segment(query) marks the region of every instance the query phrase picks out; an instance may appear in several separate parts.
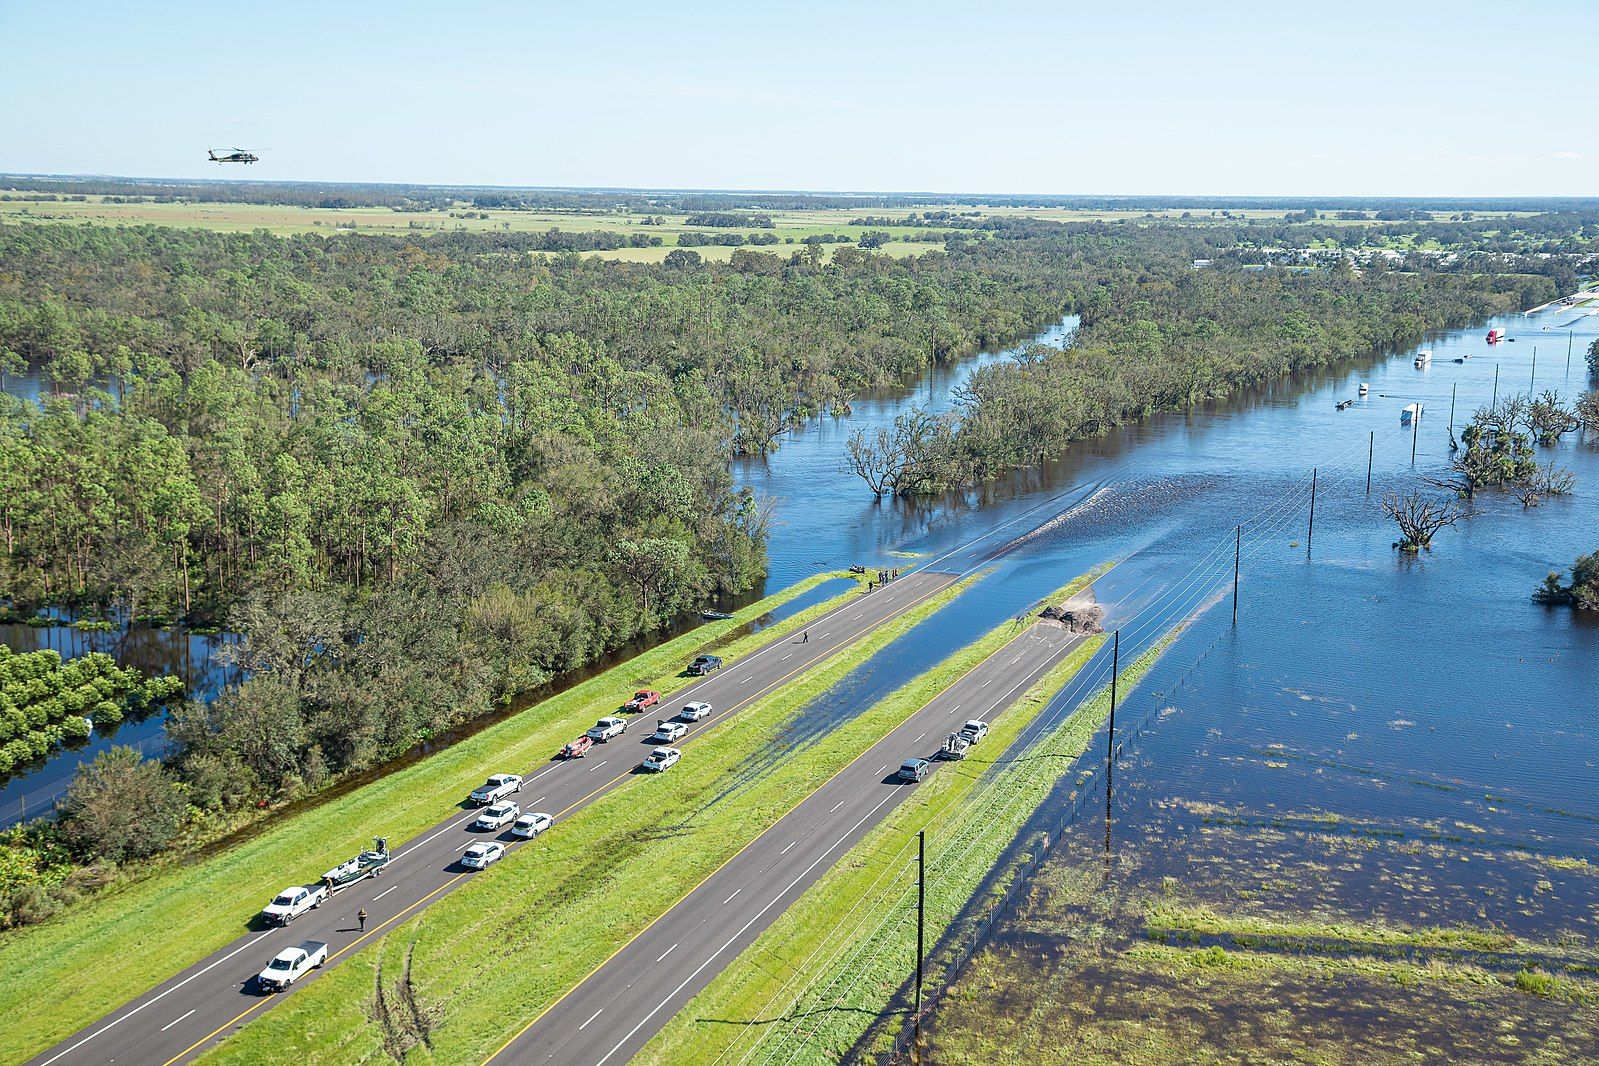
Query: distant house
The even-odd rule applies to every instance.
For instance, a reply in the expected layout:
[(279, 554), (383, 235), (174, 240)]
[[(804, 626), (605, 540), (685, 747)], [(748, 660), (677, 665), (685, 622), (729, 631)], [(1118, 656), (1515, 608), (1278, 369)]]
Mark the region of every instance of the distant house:
[(1208, 259), (1193, 259), (1193, 269), (1199, 269), (1209, 267), (1212, 265), (1212, 260)]

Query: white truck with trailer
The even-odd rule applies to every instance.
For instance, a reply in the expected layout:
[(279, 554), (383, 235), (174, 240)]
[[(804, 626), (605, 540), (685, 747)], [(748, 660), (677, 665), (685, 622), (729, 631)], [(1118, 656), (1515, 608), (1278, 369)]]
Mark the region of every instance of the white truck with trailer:
[(330, 891), (326, 881), (311, 885), (290, 886), (284, 889), (263, 909), (262, 916), (268, 925), (285, 926), (298, 917), (318, 907), (330, 897)]

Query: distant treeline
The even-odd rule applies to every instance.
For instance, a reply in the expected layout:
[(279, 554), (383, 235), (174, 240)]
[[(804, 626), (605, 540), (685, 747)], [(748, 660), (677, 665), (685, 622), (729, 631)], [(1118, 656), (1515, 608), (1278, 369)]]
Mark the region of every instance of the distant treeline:
[(1037, 195), (902, 192), (873, 194), (605, 189), (496, 188), (375, 183), (282, 182), (225, 180), (205, 181), (0, 174), (0, 187), (21, 192), (167, 197), (205, 201), (340, 207), (373, 206), (445, 208), (465, 202), (480, 208), (597, 210), (618, 208), (675, 213), (841, 209), (890, 209), (940, 204), (1004, 207), (1044, 207), (1142, 212), (1173, 210), (1225, 210), (1411, 212), (1599, 211), (1599, 197), (1500, 197), (1478, 198)]
[(746, 227), (771, 229), (775, 225), (770, 215), (750, 215), (728, 212), (700, 212), (688, 216), (685, 221), (685, 226), (713, 228), (742, 228)]

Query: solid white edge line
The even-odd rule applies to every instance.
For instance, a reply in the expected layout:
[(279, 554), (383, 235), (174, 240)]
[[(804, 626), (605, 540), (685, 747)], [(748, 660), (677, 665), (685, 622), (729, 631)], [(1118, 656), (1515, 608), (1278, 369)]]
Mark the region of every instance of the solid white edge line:
[(163, 992), (134, 1008), (45, 1061), (40, 1066), (47, 1066), (142, 1010), (180, 988), (246, 949), (253, 946), (258, 940), (270, 934), (274, 930), (266, 930), (256, 937), (241, 945), (233, 951)]

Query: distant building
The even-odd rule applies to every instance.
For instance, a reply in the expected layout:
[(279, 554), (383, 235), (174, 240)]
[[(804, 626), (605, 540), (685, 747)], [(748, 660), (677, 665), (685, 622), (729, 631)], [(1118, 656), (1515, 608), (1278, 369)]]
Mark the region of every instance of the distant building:
[(1199, 269), (1209, 267), (1212, 265), (1212, 260), (1208, 259), (1193, 259), (1193, 269)]

